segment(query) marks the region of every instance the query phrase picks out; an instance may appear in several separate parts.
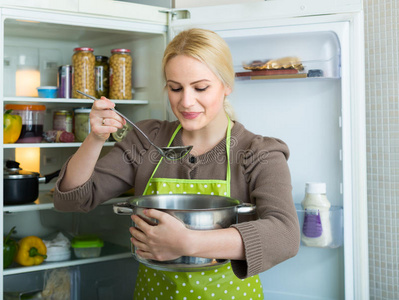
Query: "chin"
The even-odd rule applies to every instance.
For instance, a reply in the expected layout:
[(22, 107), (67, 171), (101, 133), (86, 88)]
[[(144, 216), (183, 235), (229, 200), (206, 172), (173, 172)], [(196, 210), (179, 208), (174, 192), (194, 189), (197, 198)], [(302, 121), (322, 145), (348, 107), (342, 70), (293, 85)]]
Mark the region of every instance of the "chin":
[(185, 130), (190, 131), (195, 131), (203, 128), (204, 127), (203, 124), (195, 120), (189, 120), (182, 118), (183, 119), (179, 119), (180, 123)]

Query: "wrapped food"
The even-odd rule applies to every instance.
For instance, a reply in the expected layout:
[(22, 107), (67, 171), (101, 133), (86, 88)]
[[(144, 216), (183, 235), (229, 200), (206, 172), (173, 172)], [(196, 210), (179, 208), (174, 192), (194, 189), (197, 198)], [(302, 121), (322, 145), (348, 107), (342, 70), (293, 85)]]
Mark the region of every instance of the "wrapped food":
[(60, 143), (74, 142), (75, 138), (73, 133), (62, 130), (51, 130), (46, 132), (45, 132), (43, 136), (44, 136), (44, 141), (52, 143), (57, 142), (55, 143), (62, 142)]
[(295, 69), (301, 72), (304, 68), (299, 58), (295, 57), (284, 57), (282, 58), (273, 60), (269, 60), (265, 62), (263, 62), (259, 60), (254, 61), (247, 65), (243, 65), (244, 69), (249, 70), (266, 70), (287, 69)]

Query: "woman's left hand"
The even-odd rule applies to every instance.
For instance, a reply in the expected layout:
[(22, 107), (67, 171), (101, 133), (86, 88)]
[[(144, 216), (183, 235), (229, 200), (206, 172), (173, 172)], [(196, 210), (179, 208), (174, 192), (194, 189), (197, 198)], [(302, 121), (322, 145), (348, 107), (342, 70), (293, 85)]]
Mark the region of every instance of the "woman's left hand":
[(186, 244), (191, 230), (185, 227), (183, 223), (174, 217), (168, 214), (155, 209), (147, 209), (143, 211), (147, 217), (159, 220), (157, 225), (150, 225), (140, 217), (136, 215), (132, 215), (132, 219), (136, 226), (129, 229), (132, 236), (131, 240), (136, 249), (136, 254), (145, 259), (150, 259), (160, 261), (173, 260), (185, 255)]

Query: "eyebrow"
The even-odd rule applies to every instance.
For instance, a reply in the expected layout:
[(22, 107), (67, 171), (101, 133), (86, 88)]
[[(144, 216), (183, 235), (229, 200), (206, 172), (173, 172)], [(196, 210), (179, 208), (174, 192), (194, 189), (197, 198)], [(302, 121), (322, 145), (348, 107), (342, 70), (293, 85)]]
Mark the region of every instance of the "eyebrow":
[[(205, 81), (208, 82), (210, 82), (210, 80), (206, 79), (202, 79), (195, 81), (191, 83), (190, 84), (190, 85)], [(171, 82), (173, 83), (180, 84), (179, 82), (171, 80), (167, 80), (167, 82)]]

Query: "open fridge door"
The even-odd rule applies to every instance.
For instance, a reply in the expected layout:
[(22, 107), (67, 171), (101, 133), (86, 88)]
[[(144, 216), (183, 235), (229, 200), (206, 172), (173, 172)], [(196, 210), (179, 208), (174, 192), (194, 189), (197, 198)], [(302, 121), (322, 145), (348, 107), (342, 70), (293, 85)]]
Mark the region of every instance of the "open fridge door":
[[(169, 30), (170, 38), (186, 28), (199, 27), (215, 31), (226, 40), (231, 49), (236, 75), (234, 93), (228, 97), (236, 112), (237, 120), (254, 133), (280, 138), (288, 144), (291, 154), (288, 162), (291, 170), (294, 200), (302, 227), (304, 212), (300, 204), (304, 197), (305, 182), (325, 182), (327, 186), (327, 196), (332, 205), (330, 215), (332, 242), (326, 247), (308, 247), (302, 244), (297, 256), (260, 274), (266, 299), (368, 299), (367, 203), (366, 190), (364, 73), (363, 16), (358, 2), (334, 8), (331, 14), (324, 10), (318, 16), (307, 16), (305, 12), (294, 17), (298, 9), (290, 7), (283, 11), (283, 5), (294, 1), (266, 1), (268, 2), (195, 8), (170, 12)], [(248, 74), (245, 67), (255, 62), (265, 64), (269, 61), (293, 56), (303, 66), (294, 74)]]

